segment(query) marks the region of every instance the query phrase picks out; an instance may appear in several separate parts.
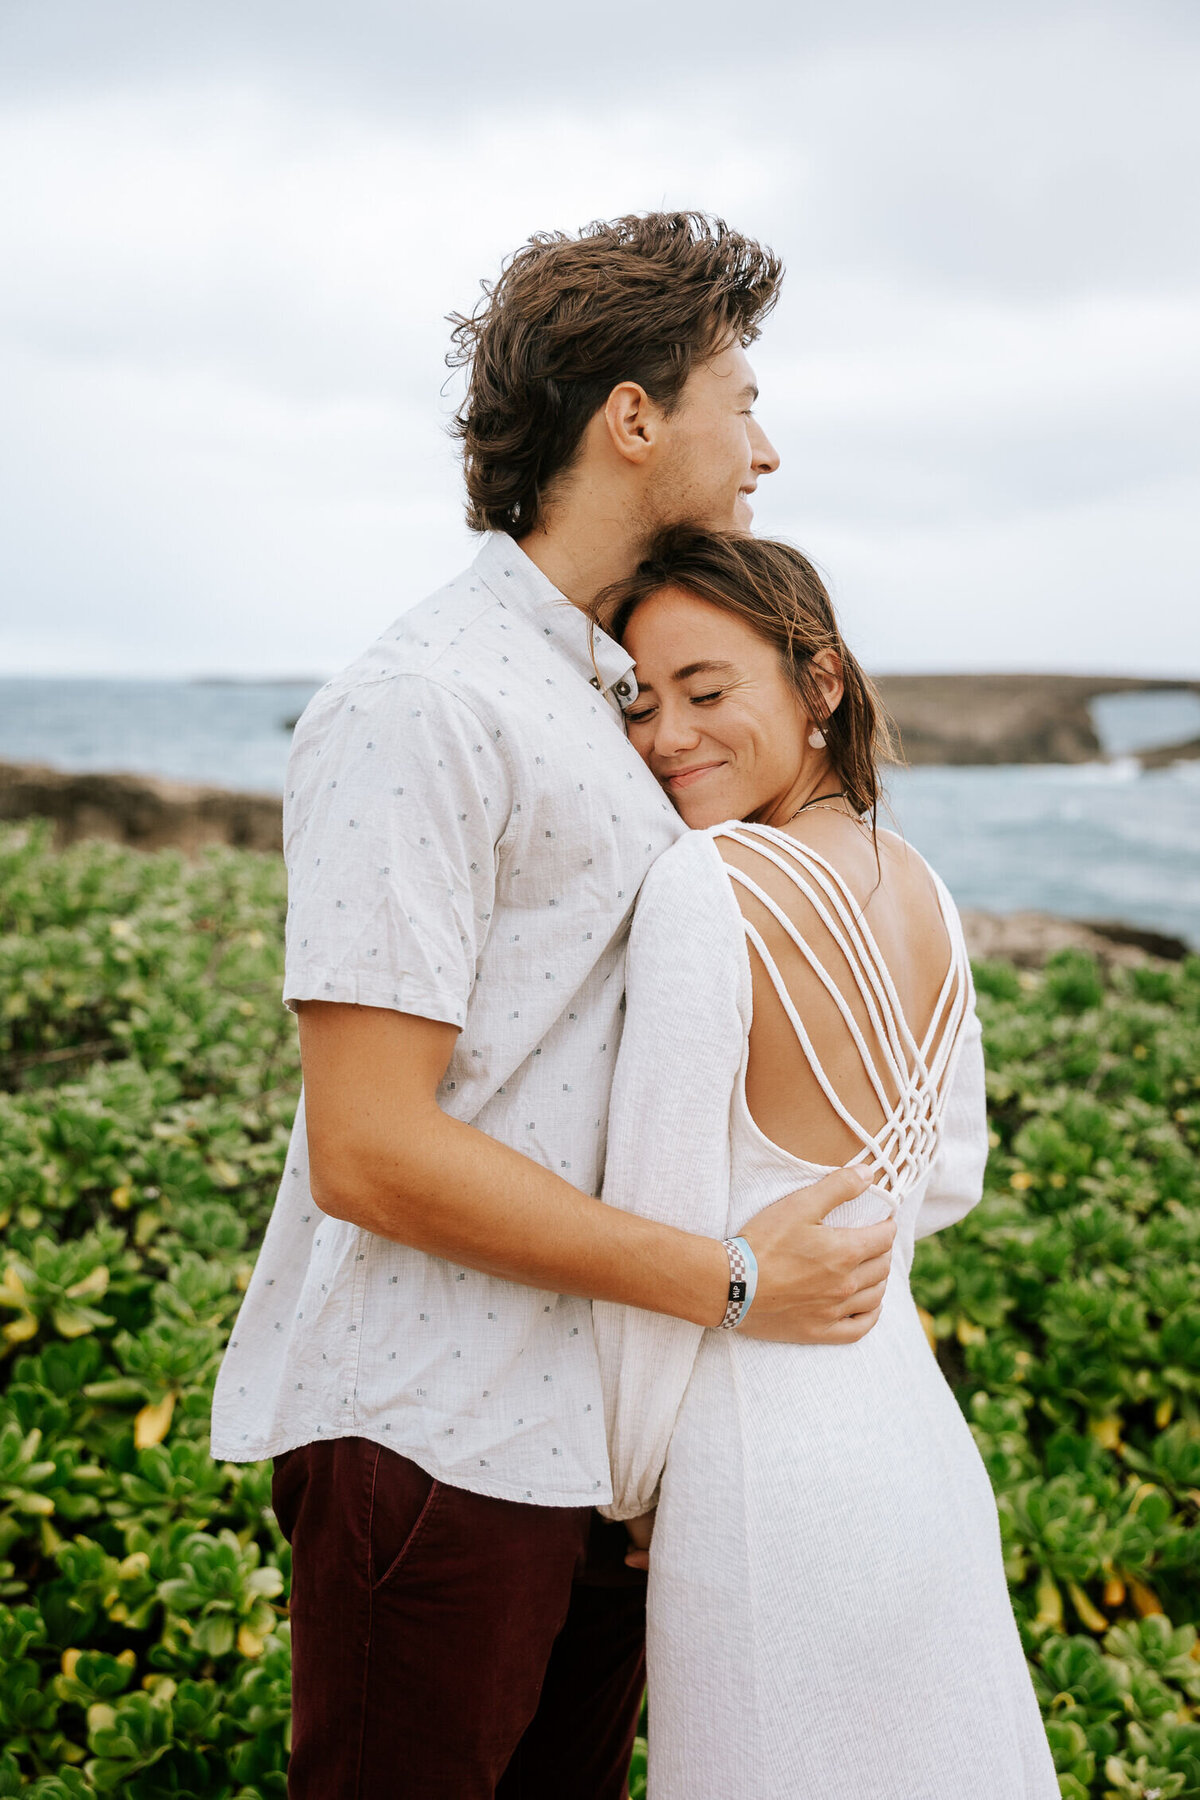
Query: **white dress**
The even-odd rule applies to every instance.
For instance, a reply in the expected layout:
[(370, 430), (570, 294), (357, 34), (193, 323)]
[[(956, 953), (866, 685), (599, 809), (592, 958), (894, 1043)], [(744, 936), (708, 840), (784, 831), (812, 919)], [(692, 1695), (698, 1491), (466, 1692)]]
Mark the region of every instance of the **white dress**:
[(1059, 1789), (1005, 1585), (995, 1501), (975, 1443), (927, 1342), (908, 1284), (915, 1238), (960, 1219), (978, 1199), (987, 1149), (981, 1044), (961, 927), (946, 889), (936, 882), (953, 950), (934, 1033), (915, 1046), (885, 968), (852, 898), (830, 865), (783, 834), (760, 827), (724, 826), (682, 838), (650, 870), (635, 915), (627, 968), (628, 1013), (614, 1086), (604, 1196), (611, 1204), (704, 1234), (734, 1236), (759, 1209), (829, 1172), (778, 1148), (753, 1124), (744, 1095), (752, 996), (748, 935), (778, 977), (754, 926), (743, 919), (731, 882), (756, 885), (722, 859), (713, 838), (732, 835), (792, 876), (842, 943), (879, 1026), (875, 1047), (859, 1042), (865, 1063), (900, 1071), (902, 1091), (888, 1126), (859, 1140), (887, 1172), (878, 1185), (829, 1216), (830, 1226), (874, 1223), (896, 1208), (900, 1228), (879, 1323), (857, 1344), (781, 1346), (604, 1303), (594, 1309), (610, 1439), (616, 1519), (659, 1508), (649, 1563), (649, 1800), (1057, 1800)]

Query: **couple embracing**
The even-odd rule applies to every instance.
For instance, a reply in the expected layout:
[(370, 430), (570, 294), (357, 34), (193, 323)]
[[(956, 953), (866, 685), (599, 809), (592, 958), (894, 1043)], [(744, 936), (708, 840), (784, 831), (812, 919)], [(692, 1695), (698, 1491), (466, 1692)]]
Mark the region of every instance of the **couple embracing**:
[(651, 1800), (1051, 1800), (1058, 1788), (1005, 1587), (994, 1500), (967, 1427), (928, 1349), (907, 1283), (915, 1237), (953, 1223), (977, 1201), (987, 1146), (980, 1036), (960, 922), (941, 880), (896, 835), (877, 829), (877, 708), (811, 565), (792, 547), (750, 536), (750, 493), (779, 460), (757, 419), (749, 347), (777, 296), (781, 264), (758, 244), (701, 215), (649, 214), (529, 241), (455, 335), (469, 387), (459, 416), (471, 526), (487, 535), (471, 568), (409, 611), (310, 704), (297, 729), (284, 802), (289, 891), (285, 1001), (298, 1013), (305, 1084), (279, 1197), (217, 1384), (213, 1454), (275, 1461), (274, 1506), (292, 1549), (293, 1733), (289, 1791), (297, 1800), (620, 1800), (648, 1667)]

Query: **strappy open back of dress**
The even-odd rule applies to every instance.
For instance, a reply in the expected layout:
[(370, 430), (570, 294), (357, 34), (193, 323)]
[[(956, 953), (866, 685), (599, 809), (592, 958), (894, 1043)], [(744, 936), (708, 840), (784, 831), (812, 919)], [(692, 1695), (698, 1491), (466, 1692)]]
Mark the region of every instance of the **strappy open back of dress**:
[(778, 829), (732, 823), (683, 837), (651, 868), (637, 905), (627, 964), (627, 1015), (612, 1097), (604, 1196), (611, 1204), (718, 1238), (737, 1234), (758, 1211), (846, 1161), (863, 1160), (876, 1172), (873, 1187), (827, 1216), (829, 1228), (898, 1218), (892, 1269), (877, 1325), (855, 1344), (784, 1346), (607, 1304), (594, 1307), (613, 1467), (614, 1517), (634, 1517), (657, 1505), (649, 1590), (650, 1800), (793, 1800), (1053, 1800), (1059, 1789), (1006, 1589), (994, 1497), (968, 1426), (930, 1350), (908, 1284), (915, 1239), (960, 1219), (979, 1198), (987, 1141), (980, 1034), (961, 924), (943, 883), (912, 851), (891, 864), (915, 872), (912, 930), (941, 941), (945, 968), (900, 971), (894, 929), (888, 961), (871, 926), (872, 909), (896, 922), (895, 890), (860, 897), (831, 858)]

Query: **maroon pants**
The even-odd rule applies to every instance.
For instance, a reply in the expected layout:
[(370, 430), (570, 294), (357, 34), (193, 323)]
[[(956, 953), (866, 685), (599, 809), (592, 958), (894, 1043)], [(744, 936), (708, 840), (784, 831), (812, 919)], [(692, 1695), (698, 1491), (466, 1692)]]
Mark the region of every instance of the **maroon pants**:
[(602, 1800), (623, 1800), (644, 1679), (645, 1577), (624, 1567), (625, 1532), (584, 1508), (543, 1507), (483, 1497), (437, 1482), (409, 1460), (366, 1440), (351, 1438), (307, 1445), (276, 1458), (272, 1503), (292, 1550), (293, 1724), (289, 1800)]

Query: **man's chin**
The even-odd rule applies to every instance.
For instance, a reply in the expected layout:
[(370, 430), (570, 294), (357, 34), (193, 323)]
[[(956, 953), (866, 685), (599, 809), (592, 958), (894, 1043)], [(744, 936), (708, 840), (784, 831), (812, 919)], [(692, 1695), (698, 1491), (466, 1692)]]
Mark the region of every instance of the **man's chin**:
[(719, 502), (715, 499), (708, 506), (702, 503), (682, 504), (677, 507), (666, 510), (651, 520), (647, 534), (647, 542), (660, 530), (670, 525), (685, 524), (704, 530), (719, 532), (750, 530), (755, 515), (748, 494), (739, 492), (731, 506), (727, 499)]

